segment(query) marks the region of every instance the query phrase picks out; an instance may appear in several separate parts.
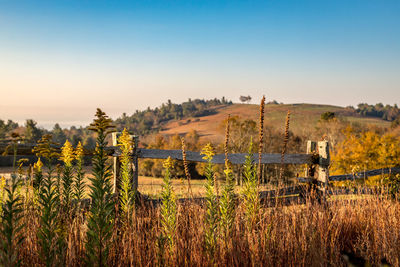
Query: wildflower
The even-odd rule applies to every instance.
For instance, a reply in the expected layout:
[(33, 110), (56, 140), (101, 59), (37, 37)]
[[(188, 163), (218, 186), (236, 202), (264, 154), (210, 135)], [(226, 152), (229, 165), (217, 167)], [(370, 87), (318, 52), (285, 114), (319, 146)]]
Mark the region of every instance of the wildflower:
[(202, 149), (201, 154), (202, 155), (206, 155), (202, 158), (207, 161), (212, 160), (212, 159), (215, 154), (215, 153), (214, 149), (210, 143), (209, 143)]
[(70, 142), (67, 140), (63, 146), (61, 150), (61, 155), (60, 160), (62, 160), (63, 161), (65, 165), (71, 166), (72, 161), (74, 160), (74, 151), (72, 146)]
[(6, 179), (3, 175), (0, 179), (0, 191), (2, 191), (5, 187), (6, 183)]
[(122, 133), (118, 139), (118, 145), (121, 149), (120, 162), (121, 162), (120, 173), (120, 201), (122, 216), (123, 223), (128, 223), (130, 218), (129, 214), (132, 210), (134, 205), (135, 193), (132, 186), (133, 174), (131, 170), (131, 157), (133, 146), (133, 144), (131, 136), (125, 128)]
[(173, 168), (173, 161), (171, 157), (168, 157), (163, 163), (163, 167), (168, 170), (172, 168)]
[(121, 135), (118, 139), (119, 143), (118, 142), (118, 146), (120, 146), (122, 150), (131, 152), (133, 148), (133, 143), (131, 135), (129, 133), (125, 127)]
[(82, 145), (80, 141), (79, 141), (77, 146), (75, 150), (75, 159), (79, 161), (79, 160), (83, 158), (84, 154), (84, 150)]
[(35, 165), (33, 167), (37, 172), (41, 172), (43, 165), (43, 164), (40, 157), (39, 157), (37, 162), (33, 164)]
[(53, 146), (58, 144), (51, 141), (52, 137), (51, 135), (47, 134), (46, 134), (39, 140), (37, 144), (33, 149), (32, 151), (39, 157), (43, 157), (50, 160), (60, 157), (59, 156), (57, 149)]
[(226, 162), (224, 172), (226, 176), (228, 176), (234, 173), (233, 172), (233, 171), (228, 162)]

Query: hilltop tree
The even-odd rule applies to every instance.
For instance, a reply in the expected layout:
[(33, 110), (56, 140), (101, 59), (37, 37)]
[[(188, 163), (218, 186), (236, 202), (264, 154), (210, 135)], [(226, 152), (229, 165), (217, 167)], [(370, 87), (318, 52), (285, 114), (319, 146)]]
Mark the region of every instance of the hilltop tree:
[(249, 104), (252, 98), (250, 97), (252, 96), (247, 95), (249, 96), (240, 96), (239, 98), (242, 103), (248, 102), (247, 103)]
[(334, 112), (327, 111), (327, 112), (322, 113), (320, 117), (321, 120), (324, 121), (329, 121), (334, 119), (335, 117), (336, 119), (336, 116)]

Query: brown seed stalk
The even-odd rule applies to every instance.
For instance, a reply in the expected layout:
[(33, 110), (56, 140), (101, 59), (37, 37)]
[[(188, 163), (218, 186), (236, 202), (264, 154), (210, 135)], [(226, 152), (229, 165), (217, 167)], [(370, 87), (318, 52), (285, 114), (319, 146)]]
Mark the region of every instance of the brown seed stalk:
[(216, 196), (219, 196), (219, 187), (217, 178), (217, 174), (215, 172), (214, 174), (214, 178), (213, 176), (214, 180), (214, 184), (215, 192)]
[(284, 164), (284, 160), (287, 147), (287, 145), (289, 137), (289, 133), (290, 115), (290, 110), (288, 110), (285, 123), (285, 128), (283, 145), (281, 155), (281, 160), (280, 177), (279, 175), (280, 180), (281, 180), (283, 176)]
[(228, 166), (228, 148), (229, 138), (230, 124), (229, 126), (230, 120), (230, 114), (228, 114), (227, 122), (226, 126), (225, 137), (224, 147), (225, 159), (225, 164), (227, 168)]
[(259, 138), (258, 165), (258, 184), (260, 184), (261, 180), (261, 164), (263, 145), (263, 139), (264, 121), (265, 103), (265, 96), (263, 96), (263, 97), (260, 104), (260, 108), (259, 127)]
[(190, 181), (191, 180), (191, 176), (189, 171), (188, 164), (186, 156), (186, 146), (185, 141), (183, 137), (181, 137), (182, 149), (182, 155), (184, 167), (185, 174), (187, 178), (188, 184), (188, 194), (191, 196), (193, 196), (193, 194)]

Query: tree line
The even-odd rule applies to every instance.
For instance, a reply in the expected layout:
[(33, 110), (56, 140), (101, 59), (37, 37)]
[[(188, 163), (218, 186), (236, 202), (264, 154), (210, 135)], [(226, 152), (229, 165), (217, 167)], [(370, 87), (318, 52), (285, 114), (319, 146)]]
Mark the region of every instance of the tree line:
[(360, 114), (360, 115), (367, 116), (376, 117), (389, 121), (393, 121), (400, 117), (400, 110), (397, 105), (398, 104), (394, 104), (394, 106), (388, 105), (383, 105), (382, 103), (378, 103), (374, 105), (370, 105), (366, 103), (361, 103), (357, 105), (357, 107), (356, 112)]
[(123, 112), (122, 116), (115, 120), (115, 124), (118, 130), (121, 130), (125, 128), (130, 132), (140, 135), (146, 135), (146, 134), (159, 132), (164, 124), (172, 120), (179, 120), (184, 118), (205, 116), (213, 114), (215, 106), (226, 105), (231, 105), (232, 101), (227, 100), (224, 96), (220, 99), (215, 98), (210, 100), (196, 99), (193, 100), (189, 98), (188, 101), (178, 104), (173, 103), (169, 100), (160, 106), (153, 109), (149, 107), (145, 110), (141, 111), (137, 110), (130, 116)]

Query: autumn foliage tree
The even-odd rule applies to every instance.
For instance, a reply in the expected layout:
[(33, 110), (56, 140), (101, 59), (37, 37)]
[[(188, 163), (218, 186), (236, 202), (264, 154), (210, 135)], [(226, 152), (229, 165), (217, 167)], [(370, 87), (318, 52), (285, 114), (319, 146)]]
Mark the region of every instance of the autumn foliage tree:
[[(344, 132), (345, 136), (345, 140), (338, 144), (336, 151), (332, 158), (331, 174), (357, 173), (367, 170), (400, 166), (400, 138), (389, 133), (381, 135), (373, 131), (365, 131), (357, 134), (350, 126)], [(384, 177), (386, 180), (391, 179), (389, 174)], [(377, 179), (370, 179), (369, 183), (374, 181)], [(381, 180), (382, 176), (378, 178)]]

